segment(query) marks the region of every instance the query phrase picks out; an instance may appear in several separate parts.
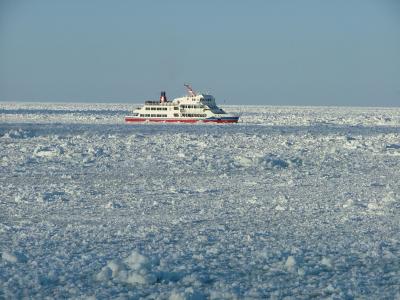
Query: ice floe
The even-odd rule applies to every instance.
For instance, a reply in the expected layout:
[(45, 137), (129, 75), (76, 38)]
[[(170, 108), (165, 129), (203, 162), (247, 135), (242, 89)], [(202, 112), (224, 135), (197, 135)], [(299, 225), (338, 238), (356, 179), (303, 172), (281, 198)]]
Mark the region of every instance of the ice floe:
[(396, 108), (340, 108), (231, 106), (228, 110), (242, 113), (242, 122), (231, 126), (207, 125), (123, 125), (123, 117), (132, 106), (119, 104), (23, 104), (1, 103), (0, 108), (1, 121), (0, 128), (0, 298), (142, 299), (294, 299), (324, 298), (331, 299), (394, 299), (400, 294), (400, 272), (397, 264), (400, 253), (400, 227), (399, 223), (400, 197), (400, 110)]

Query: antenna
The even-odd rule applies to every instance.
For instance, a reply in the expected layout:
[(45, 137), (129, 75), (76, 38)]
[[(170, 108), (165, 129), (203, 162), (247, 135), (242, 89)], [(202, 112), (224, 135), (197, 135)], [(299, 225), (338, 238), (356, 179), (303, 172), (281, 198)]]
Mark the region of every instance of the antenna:
[(187, 89), (189, 94), (191, 97), (195, 97), (196, 95), (196, 94), (192, 88), (189, 84), (184, 84), (184, 85)]

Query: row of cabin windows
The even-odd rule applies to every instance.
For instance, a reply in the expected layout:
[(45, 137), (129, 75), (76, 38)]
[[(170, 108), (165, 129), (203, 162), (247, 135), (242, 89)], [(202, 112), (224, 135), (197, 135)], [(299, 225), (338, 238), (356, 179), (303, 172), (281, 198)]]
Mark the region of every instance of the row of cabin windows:
[(183, 117), (205, 117), (208, 115), (204, 114), (182, 114)]
[(181, 105), (181, 108), (202, 108), (202, 106), (196, 105)]
[(167, 115), (165, 114), (140, 114), (140, 117), (167, 117)]
[(167, 110), (167, 107), (146, 107), (145, 110)]

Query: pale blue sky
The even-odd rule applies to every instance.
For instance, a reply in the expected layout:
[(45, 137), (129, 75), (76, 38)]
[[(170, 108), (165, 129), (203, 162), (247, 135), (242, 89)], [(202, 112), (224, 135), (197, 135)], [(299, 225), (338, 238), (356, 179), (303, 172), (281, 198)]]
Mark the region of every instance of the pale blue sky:
[(0, 101), (125, 102), (140, 103), (146, 99), (157, 98), (161, 89), (171, 98), (185, 94), (183, 83), (190, 82), (196, 90), (212, 92), (221, 103), (238, 104), (400, 106), (400, 0), (343, 0), (329, 1), (315, 0), (291, 1), (287, 0), (233, 1), (212, 0), (192, 1), (168, 1), (34, 0), (0, 0)]

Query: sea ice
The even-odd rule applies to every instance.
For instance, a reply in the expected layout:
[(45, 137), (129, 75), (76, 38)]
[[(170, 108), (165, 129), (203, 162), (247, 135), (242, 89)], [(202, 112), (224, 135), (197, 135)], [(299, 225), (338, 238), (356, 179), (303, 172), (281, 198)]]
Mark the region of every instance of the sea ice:
[(259, 299), (272, 298), (393, 299), (400, 294), (400, 225), (398, 217), (400, 213), (400, 110), (396, 108), (278, 107), (230, 106), (226, 110), (242, 113), (241, 123), (232, 125), (124, 124), (123, 118), (134, 105), (116, 104), (33, 104), (1, 103), (0, 108), (0, 291), (0, 299), (32, 298), (120, 299)]

